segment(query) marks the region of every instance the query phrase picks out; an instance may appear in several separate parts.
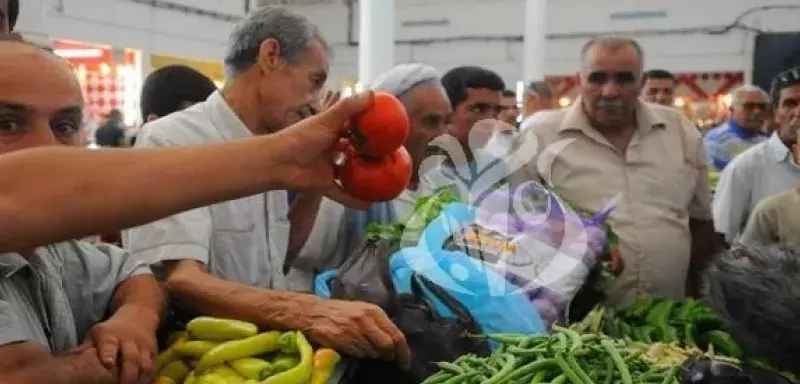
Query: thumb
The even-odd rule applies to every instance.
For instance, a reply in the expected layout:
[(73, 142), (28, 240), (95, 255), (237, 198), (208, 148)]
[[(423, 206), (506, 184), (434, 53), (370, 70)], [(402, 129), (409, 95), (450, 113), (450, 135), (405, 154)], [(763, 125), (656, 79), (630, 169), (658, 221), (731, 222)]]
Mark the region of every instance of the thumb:
[(344, 129), (347, 121), (365, 111), (373, 104), (374, 94), (372, 91), (366, 91), (340, 100), (328, 109), (316, 116), (316, 117), (324, 126), (333, 128)]

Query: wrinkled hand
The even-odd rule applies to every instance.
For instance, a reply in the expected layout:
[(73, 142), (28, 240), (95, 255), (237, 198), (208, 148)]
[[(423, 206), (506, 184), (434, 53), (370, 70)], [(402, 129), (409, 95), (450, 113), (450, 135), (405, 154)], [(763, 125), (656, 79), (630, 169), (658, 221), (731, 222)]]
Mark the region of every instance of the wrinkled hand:
[(273, 135), (277, 139), (281, 141), (279, 157), (286, 160), (280, 166), (279, 172), (283, 189), (306, 192), (320, 193), (347, 206), (358, 208), (366, 208), (369, 204), (346, 194), (335, 181), (335, 161), (340, 154), (337, 148), (341, 148), (339, 142), (347, 133), (346, 125), (349, 119), (363, 112), (372, 104), (373, 96), (372, 92), (367, 92), (340, 100), (321, 113), (303, 120)]
[(92, 328), (80, 348), (96, 347), (100, 361), (106, 368), (111, 369), (117, 367), (120, 373), (119, 384), (143, 384), (150, 383), (156, 376), (154, 360), (157, 354), (157, 346), (155, 334), (139, 324), (130, 318), (117, 319), (113, 317), (107, 321), (97, 324)]
[(322, 345), (345, 353), (355, 358), (379, 358), (396, 362), (406, 368), (410, 363), (411, 354), (405, 338), (401, 332), (380, 308), (371, 304), (359, 302), (320, 299), (308, 312), (308, 326), (303, 331), (314, 341)]

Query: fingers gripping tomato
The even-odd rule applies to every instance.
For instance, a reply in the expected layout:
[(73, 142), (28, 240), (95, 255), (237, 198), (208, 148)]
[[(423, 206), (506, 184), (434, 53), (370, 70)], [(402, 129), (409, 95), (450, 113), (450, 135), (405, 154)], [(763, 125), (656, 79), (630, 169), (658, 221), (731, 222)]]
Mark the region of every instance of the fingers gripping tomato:
[(402, 103), (393, 95), (383, 92), (375, 92), (372, 106), (353, 120), (353, 127), (350, 131), (350, 141), (359, 153), (366, 156), (379, 157), (390, 154), (405, 143), (410, 131), (410, 124), (407, 112)]
[(347, 152), (347, 158), (340, 170), (340, 180), (343, 188), (353, 196), (371, 202), (388, 201), (394, 199), (407, 187), (412, 175), (412, 164), (410, 156), (402, 145), (389, 155), (373, 158), (359, 156), (353, 151)]

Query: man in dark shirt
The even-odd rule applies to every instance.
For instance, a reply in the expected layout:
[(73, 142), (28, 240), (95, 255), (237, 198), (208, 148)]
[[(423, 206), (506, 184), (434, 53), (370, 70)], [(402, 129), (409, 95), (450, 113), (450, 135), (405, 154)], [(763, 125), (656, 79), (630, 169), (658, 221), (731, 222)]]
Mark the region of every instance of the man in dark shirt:
[(19, 0), (8, 0), (5, 2), (0, 2), (0, 35), (9, 33), (13, 32), (17, 19), (19, 11)]
[(95, 143), (102, 147), (125, 147), (125, 130), (122, 128), (123, 120), (122, 112), (116, 109), (112, 109), (107, 116), (107, 120), (95, 133)]

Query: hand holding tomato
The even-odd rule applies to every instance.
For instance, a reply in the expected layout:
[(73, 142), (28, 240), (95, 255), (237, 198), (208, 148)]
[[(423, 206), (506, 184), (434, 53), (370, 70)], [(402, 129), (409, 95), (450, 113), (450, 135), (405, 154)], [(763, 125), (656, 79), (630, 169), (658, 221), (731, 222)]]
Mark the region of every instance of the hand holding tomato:
[(340, 180), (345, 191), (362, 200), (374, 202), (392, 200), (406, 189), (411, 179), (412, 173), (412, 163), (411, 158), (405, 148), (401, 146), (388, 155), (374, 159), (360, 156), (353, 151), (348, 152), (344, 165), (340, 168)]
[(350, 132), (350, 141), (359, 154), (367, 156), (378, 157), (390, 154), (405, 143), (410, 131), (410, 124), (408, 114), (402, 103), (394, 96), (385, 92), (376, 92), (372, 106), (353, 120), (354, 125)]

